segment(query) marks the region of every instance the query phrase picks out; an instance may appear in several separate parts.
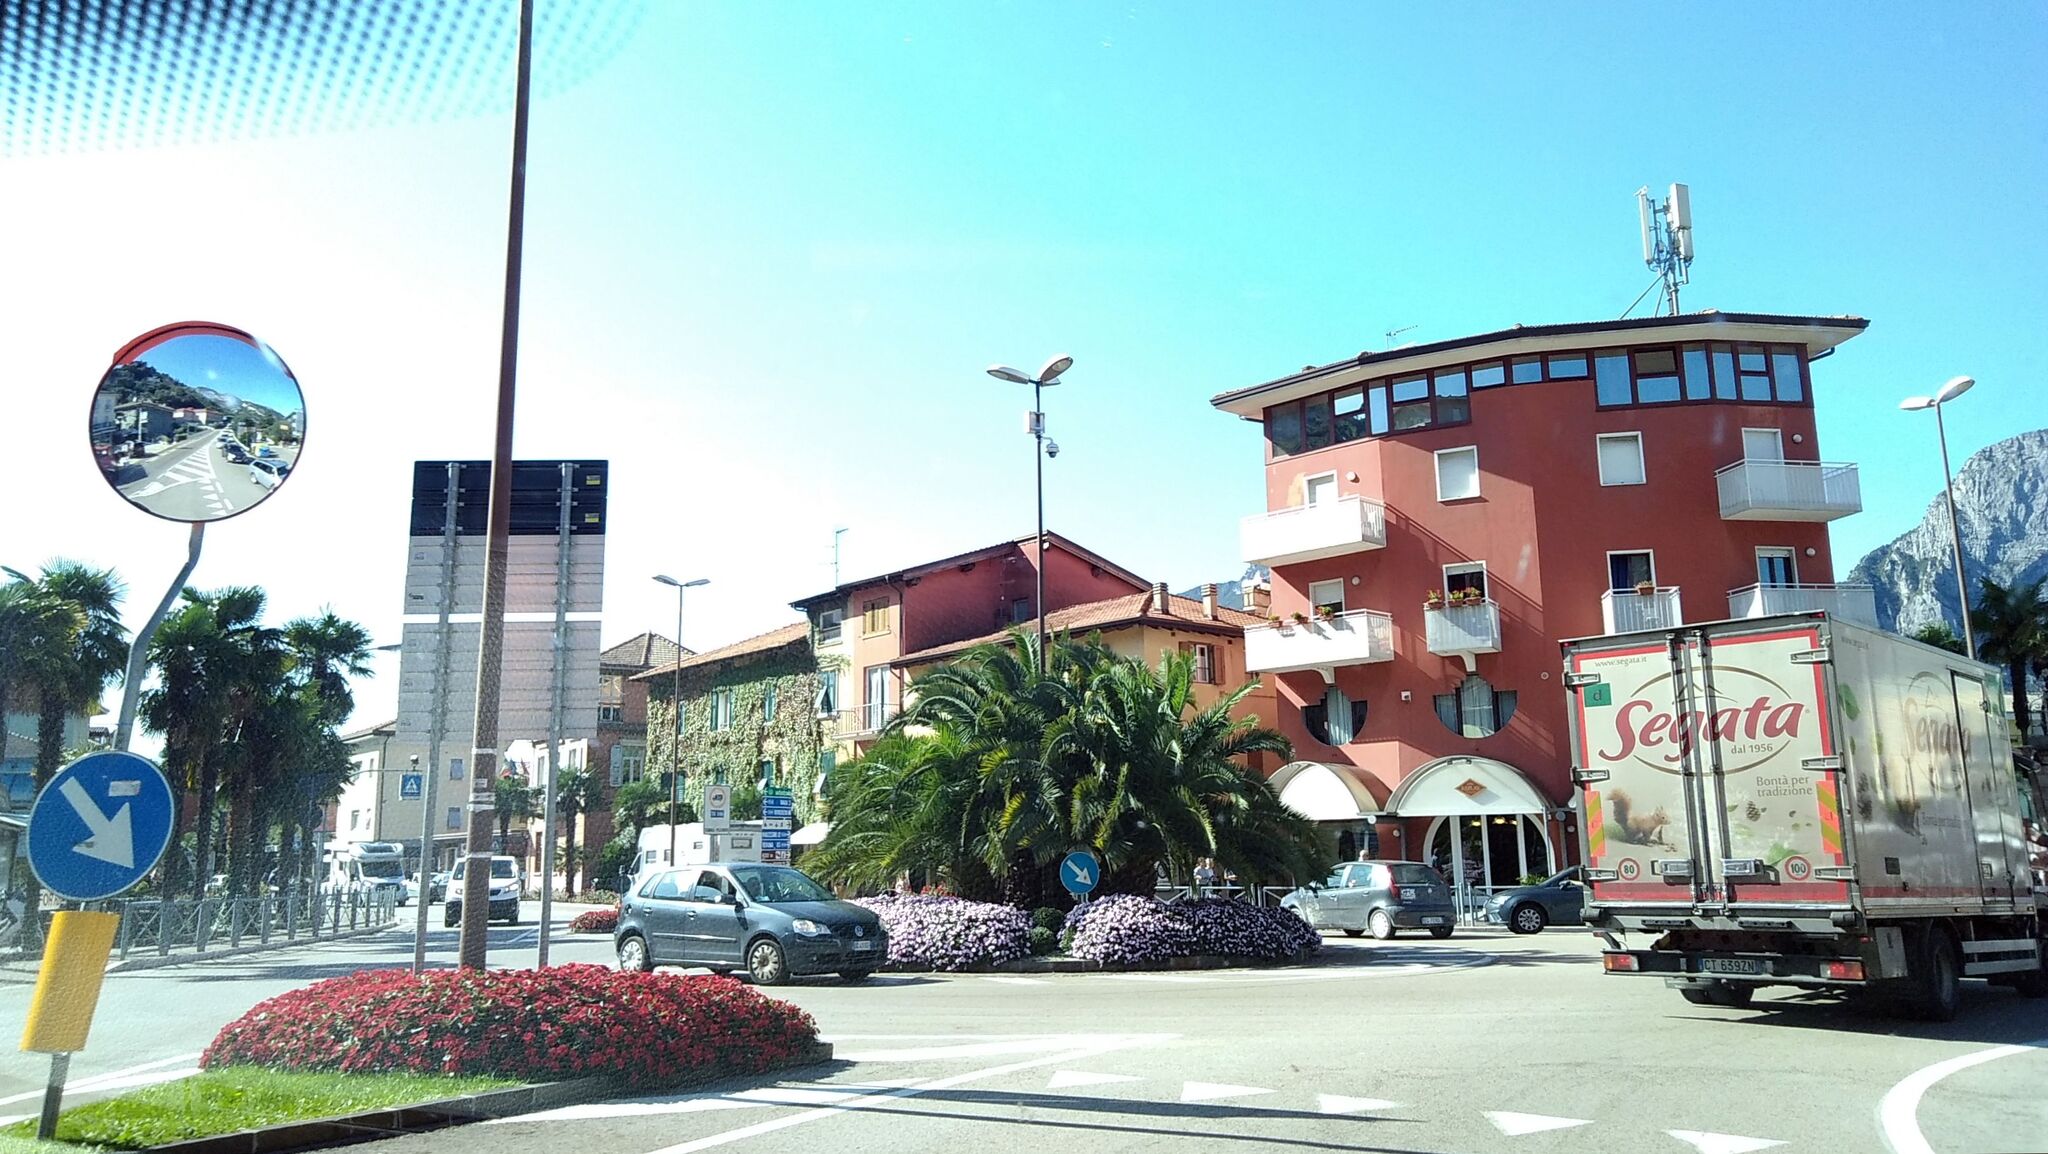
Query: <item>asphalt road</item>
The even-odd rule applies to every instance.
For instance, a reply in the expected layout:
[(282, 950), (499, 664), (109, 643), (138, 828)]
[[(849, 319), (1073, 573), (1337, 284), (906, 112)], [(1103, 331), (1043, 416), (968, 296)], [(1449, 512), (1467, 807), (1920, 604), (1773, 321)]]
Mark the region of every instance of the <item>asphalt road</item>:
[[(1861, 1015), (1829, 999), (1773, 990), (1744, 1012), (1691, 1006), (1655, 980), (1601, 975), (1587, 934), (1556, 929), (1536, 938), (1464, 933), (1449, 941), (1331, 941), (1325, 962), (1287, 969), (1120, 975), (885, 975), (861, 986), (810, 980), (772, 991), (810, 1011), (838, 1051), (832, 1064), (706, 1093), (599, 1104), (376, 1144), (376, 1150), (494, 1154), (507, 1148), (673, 1154), (717, 1148), (782, 1149), (794, 1143), (851, 1154), (958, 1149), (1494, 1151), (1745, 1154), (1749, 1151), (2036, 1151), (2048, 1149), (2048, 1005), (1969, 982), (1962, 1019), (1937, 1027)], [(110, 979), (84, 1071), (105, 1074), (160, 1060), (166, 1073), (248, 1003), (299, 982), (410, 956), (407, 936), (237, 964), (208, 963)], [(494, 964), (532, 961), (529, 927), (495, 931)], [(39, 1059), (7, 1060), (0, 1098), (40, 1083)], [(603, 958), (609, 943), (585, 938), (553, 951), (559, 961)], [(0, 990), (0, 1030), (14, 1026), (26, 994)], [(453, 935), (436, 926), (437, 956), (452, 954)]]
[(271, 491), (252, 481), (248, 465), (232, 463), (222, 452), (223, 430), (212, 429), (178, 443), (134, 465), (124, 472), (120, 492), (155, 514), (175, 520), (213, 520), (250, 508)]

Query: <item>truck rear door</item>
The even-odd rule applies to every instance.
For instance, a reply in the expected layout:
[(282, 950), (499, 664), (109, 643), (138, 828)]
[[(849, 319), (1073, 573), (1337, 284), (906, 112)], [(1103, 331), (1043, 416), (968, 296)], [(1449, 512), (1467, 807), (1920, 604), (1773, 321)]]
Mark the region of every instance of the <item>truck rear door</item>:
[(1593, 901), (1614, 904), (1661, 902), (1716, 906), (1759, 903), (1840, 904), (1849, 897), (1837, 763), (1833, 748), (1824, 630), (1821, 620), (1783, 619), (1670, 632), (1654, 639), (1632, 638), (1575, 653), (1569, 673), (1577, 693), (1575, 731)]

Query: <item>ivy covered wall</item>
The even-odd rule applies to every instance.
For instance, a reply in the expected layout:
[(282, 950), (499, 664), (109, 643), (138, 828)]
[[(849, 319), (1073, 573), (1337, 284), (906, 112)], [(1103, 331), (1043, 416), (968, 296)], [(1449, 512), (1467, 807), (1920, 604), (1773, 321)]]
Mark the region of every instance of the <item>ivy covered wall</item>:
[[(827, 746), (815, 710), (821, 684), (815, 657), (806, 638), (781, 647), (684, 670), (681, 686), (684, 722), (681, 743), (685, 798), (701, 812), (703, 787), (721, 772), (733, 790), (735, 819), (750, 820), (759, 818), (759, 793), (754, 789), (762, 761), (775, 762), (773, 784), (791, 790), (799, 824), (819, 819), (820, 802), (817, 793), (821, 753)], [(647, 777), (660, 782), (675, 763), (672, 680), (658, 676), (649, 681)], [(712, 730), (714, 696), (720, 690), (731, 690), (730, 721), (719, 730)], [(767, 708), (771, 691), (774, 709)]]

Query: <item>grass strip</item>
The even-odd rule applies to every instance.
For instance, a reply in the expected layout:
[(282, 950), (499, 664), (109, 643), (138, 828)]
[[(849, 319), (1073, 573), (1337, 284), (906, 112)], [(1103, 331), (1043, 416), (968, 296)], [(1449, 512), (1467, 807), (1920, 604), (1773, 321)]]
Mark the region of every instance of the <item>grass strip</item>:
[[(355, 1074), (282, 1072), (253, 1067), (227, 1067), (67, 1109), (59, 1116), (58, 1141), (113, 1149), (140, 1150), (172, 1142), (237, 1132), (281, 1123), (329, 1118), (384, 1108), (413, 1105), (517, 1085), (516, 1081), (476, 1077), (459, 1078), (417, 1074)], [(18, 1148), (24, 1154), (56, 1148), (31, 1141), (35, 1125), (31, 1120), (0, 1130), (0, 1144), (26, 1139)], [(0, 1145), (0, 1154), (10, 1154), (17, 1146)]]

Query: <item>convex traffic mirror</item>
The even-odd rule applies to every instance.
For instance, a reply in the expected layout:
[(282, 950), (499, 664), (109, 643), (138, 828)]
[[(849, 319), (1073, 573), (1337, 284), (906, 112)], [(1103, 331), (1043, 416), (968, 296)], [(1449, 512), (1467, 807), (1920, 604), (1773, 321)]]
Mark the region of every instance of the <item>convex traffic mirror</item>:
[(127, 501), (151, 515), (180, 522), (211, 522), (231, 517), (263, 502), (288, 480), (298, 462), (306, 431), (303, 394), (289, 369), (270, 347), (241, 329), (207, 322), (182, 322), (145, 333), (120, 350), (96, 389), (90, 415), (90, 445), (103, 478)]

